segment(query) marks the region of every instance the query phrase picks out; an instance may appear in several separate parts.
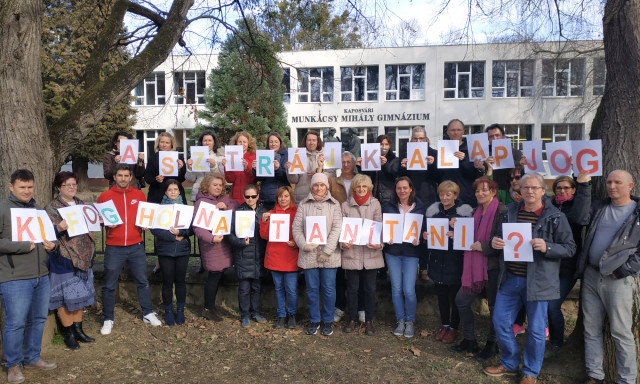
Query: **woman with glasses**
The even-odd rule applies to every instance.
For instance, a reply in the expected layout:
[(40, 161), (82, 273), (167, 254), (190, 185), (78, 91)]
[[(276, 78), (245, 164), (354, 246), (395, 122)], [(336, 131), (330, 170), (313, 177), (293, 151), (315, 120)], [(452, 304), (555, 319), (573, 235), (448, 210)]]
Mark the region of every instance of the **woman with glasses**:
[(69, 226), (57, 210), (66, 207), (85, 204), (76, 197), (77, 189), (77, 176), (71, 172), (64, 171), (57, 174), (54, 180), (54, 187), (60, 193), (45, 208), (54, 225), (58, 241), (57, 247), (50, 253), (49, 266), (51, 291), (49, 309), (56, 310), (63, 328), (64, 342), (69, 349), (74, 350), (79, 348), (78, 341), (88, 343), (96, 340), (83, 333), (82, 320), (83, 308), (94, 304), (95, 291), (92, 264), (95, 253), (95, 241), (92, 232), (82, 235), (71, 237), (67, 231)]
[(237, 221), (235, 215), (232, 221), (231, 232), (228, 239), (233, 247), (234, 263), (238, 280), (238, 301), (241, 318), (241, 326), (250, 327), (250, 318), (259, 323), (265, 323), (266, 319), (260, 314), (260, 296), (262, 279), (265, 273), (264, 264), (264, 259), (266, 243), (260, 236), (260, 220), (263, 214), (267, 212), (263, 205), (258, 203), (259, 197), (258, 188), (252, 184), (248, 184), (243, 189), (244, 203), (237, 208), (235, 212), (253, 212), (254, 228), (252, 236), (238, 237), (235, 230)]
[[(520, 179), (523, 174), (523, 170), (522, 166), (518, 165), (511, 169), (509, 174), (509, 178), (510, 186), (508, 190), (498, 190), (498, 199), (502, 204), (507, 205), (513, 202), (520, 202), (522, 198), (520, 188)], [(492, 169), (489, 164), (487, 175), (492, 178)]]

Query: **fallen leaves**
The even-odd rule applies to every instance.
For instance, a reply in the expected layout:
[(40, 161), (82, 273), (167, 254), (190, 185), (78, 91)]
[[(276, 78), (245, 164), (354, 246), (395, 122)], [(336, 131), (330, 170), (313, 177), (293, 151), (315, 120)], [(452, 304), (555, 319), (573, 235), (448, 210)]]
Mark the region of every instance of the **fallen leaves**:
[(417, 357), (421, 356), (421, 350), (416, 347), (412, 346), (408, 349), (413, 353), (413, 355)]

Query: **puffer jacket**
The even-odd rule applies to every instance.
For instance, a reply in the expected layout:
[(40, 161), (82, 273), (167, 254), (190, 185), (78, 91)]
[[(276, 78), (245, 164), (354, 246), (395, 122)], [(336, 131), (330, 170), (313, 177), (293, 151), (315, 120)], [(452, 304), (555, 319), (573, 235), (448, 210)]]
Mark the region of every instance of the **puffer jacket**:
[[(411, 243), (406, 242), (390, 244), (385, 244), (383, 250), (384, 254), (389, 254), (397, 256), (419, 257), (426, 251), (421, 235), (420, 237), (420, 244), (416, 246)], [(383, 213), (400, 214), (398, 204), (392, 200), (383, 205)], [(416, 197), (414, 208), (409, 213), (419, 214), (423, 215), (426, 209), (426, 208), (420, 199)]]
[(373, 196), (378, 199), (382, 207), (387, 202), (391, 200), (395, 191), (395, 180), (399, 175), (401, 170), (400, 163), (400, 158), (397, 157), (393, 151), (389, 151), (386, 155), (387, 162), (381, 166), (381, 171), (360, 171), (360, 173), (367, 175), (371, 178), (373, 185)]
[(276, 193), (278, 189), (283, 186), (290, 186), (287, 176), (284, 164), (288, 161), (287, 158), (288, 154), (286, 149), (283, 150), (274, 154), (274, 160), (279, 161), (279, 168), (274, 173), (274, 177), (256, 177), (256, 169), (251, 169), (256, 182), (260, 182), (260, 202), (275, 204), (276, 202)]
[(260, 236), (260, 228), (259, 224), (262, 216), (267, 211), (261, 203), (257, 205), (255, 211), (244, 202), (235, 211), (254, 211), (254, 217), (255, 223), (254, 236), (249, 238), (249, 243), (247, 246), (244, 238), (238, 238), (235, 233), (235, 213), (232, 221), (231, 232), (228, 236), (233, 249), (233, 256), (237, 277), (239, 279), (258, 279), (264, 276), (265, 272), (264, 266), (264, 262), (266, 243)]
[(591, 187), (590, 183), (577, 183), (576, 192), (574, 196), (570, 199), (561, 204), (556, 204), (555, 199), (551, 199), (553, 205), (565, 214), (570, 225), (576, 245), (576, 251), (571, 258), (561, 260), (560, 273), (560, 277), (570, 279), (575, 278), (578, 257), (582, 249), (583, 237), (583, 228), (588, 224), (591, 202)]
[[(298, 266), (303, 269), (324, 268), (337, 268), (341, 266), (341, 253), (338, 244), (342, 221), (342, 216), (340, 204), (328, 193), (322, 201), (316, 201), (310, 192), (298, 207), (292, 227), (293, 237), (299, 249), (298, 262)], [(319, 246), (310, 252), (305, 252), (303, 249), (306, 244), (305, 231), (305, 222), (307, 216), (326, 216), (327, 238), (327, 244)], [(316, 260), (322, 251), (330, 256), (328, 261), (324, 263), (320, 263)]]
[[(554, 300), (560, 298), (559, 272), (561, 259), (571, 257), (575, 252), (576, 247), (568, 220), (565, 215), (552, 205), (547, 197), (543, 195), (544, 208), (536, 224), (532, 226), (532, 239), (541, 238), (546, 242), (547, 252), (533, 251), (533, 257), (534, 261), (527, 263), (527, 301), (545, 301)], [(517, 223), (517, 215), (523, 203), (514, 202), (508, 205), (502, 220), (503, 223)], [(503, 258), (500, 259), (499, 286), (506, 280), (507, 274), (506, 265)], [(496, 236), (502, 239), (502, 225), (497, 230)]]
[(189, 238), (193, 232), (191, 228), (180, 229), (178, 235), (184, 238), (180, 241), (176, 240), (176, 235), (171, 234), (170, 230), (155, 228), (150, 230), (156, 239), (155, 249), (158, 256), (165, 256), (174, 257), (190, 255), (191, 253), (191, 244)]
[(247, 161), (247, 167), (242, 171), (225, 171), (224, 175), (227, 182), (232, 184), (229, 195), (230, 199), (231, 198), (240, 204), (244, 203), (243, 189), (246, 185), (255, 183), (255, 179), (252, 170), (252, 162), (256, 159), (256, 155), (248, 152), (244, 152), (243, 159)]
[[(602, 256), (599, 265), (601, 275), (605, 276), (613, 274), (619, 279), (629, 276), (637, 276), (640, 272), (640, 197), (634, 196), (630, 196), (637, 204), (636, 208), (618, 230), (615, 235), (611, 243)], [(588, 265), (589, 255), (589, 250), (592, 243), (604, 210), (611, 203), (610, 199), (595, 201), (591, 206), (590, 215), (591, 221), (586, 233), (585, 238), (584, 245), (579, 256), (577, 268), (576, 277), (581, 276)]]
[[(313, 174), (315, 174), (318, 167), (318, 157), (322, 152), (315, 150), (313, 151), (307, 151), (307, 174), (289, 174), (287, 171), (287, 179), (290, 184), (295, 184), (294, 193), (294, 197), (295, 203), (299, 206), (302, 201), (307, 197), (310, 192), (310, 182)], [(336, 169), (323, 169), (323, 172), (328, 178), (336, 176)], [(292, 159), (288, 159), (290, 162)]]
[[(298, 259), (298, 249), (297, 245), (290, 247), (286, 242), (267, 242), (264, 263), (266, 268), (273, 271), (290, 272), (294, 272), (299, 270), (297, 265)], [(268, 212), (272, 214), (290, 214), (289, 241), (293, 241), (292, 225), (297, 211), (297, 207), (293, 204), (284, 211), (277, 203), (275, 208)], [(262, 239), (268, 241), (269, 235), (270, 217), (265, 221), (260, 221), (260, 235)]]
[[(194, 227), (193, 230), (199, 241), (200, 252), (203, 263), (203, 267), (208, 271), (215, 272), (220, 272), (232, 265), (232, 248), (227, 234), (220, 243), (212, 243), (213, 235), (211, 231), (200, 227)], [(202, 201), (215, 205), (221, 202), (225, 203), (228, 209), (234, 211), (238, 206), (237, 202), (224, 195), (215, 197), (199, 192), (198, 192), (194, 210), (196, 213)]]
[(44, 276), (49, 273), (47, 266), (49, 255), (41, 243), (36, 244), (34, 249), (30, 251), (30, 241), (25, 241), (17, 242), (12, 241), (11, 208), (31, 208), (42, 209), (36, 205), (34, 198), (27, 202), (23, 202), (10, 193), (8, 198), (0, 203), (0, 283), (11, 281), (36, 278)]
[[(353, 244), (348, 248), (342, 248), (342, 268), (346, 270), (378, 269), (384, 267), (384, 261), (381, 249), (371, 249), (364, 245), (357, 245)], [(382, 222), (382, 210), (379, 202), (376, 198), (371, 197), (364, 203), (360, 206), (356, 203), (354, 198), (351, 197), (341, 205), (343, 217), (349, 217), (367, 219), (379, 222)]]
[[(196, 200), (197, 192), (199, 192), (200, 185), (202, 181), (206, 175), (206, 172), (194, 172), (187, 167), (185, 178), (186, 181), (193, 183), (191, 196), (190, 197), (190, 201), (195, 202)], [(211, 168), (211, 172), (218, 172), (223, 175), (224, 171), (222, 165), (222, 160), (225, 156), (217, 154), (211, 149), (209, 152), (209, 157), (214, 159), (216, 163), (215, 167)]]
[[(451, 285), (460, 284), (463, 268), (463, 257), (464, 251), (453, 249), (453, 239), (448, 237), (448, 250), (429, 249), (428, 266), (428, 275), (435, 283)], [(449, 220), (455, 217), (470, 217), (473, 212), (473, 208), (460, 200), (456, 199), (453, 206), (446, 210), (440, 202), (434, 203), (427, 208), (423, 228), (426, 228), (426, 218), (445, 218)], [(447, 230), (454, 231), (452, 227)]]

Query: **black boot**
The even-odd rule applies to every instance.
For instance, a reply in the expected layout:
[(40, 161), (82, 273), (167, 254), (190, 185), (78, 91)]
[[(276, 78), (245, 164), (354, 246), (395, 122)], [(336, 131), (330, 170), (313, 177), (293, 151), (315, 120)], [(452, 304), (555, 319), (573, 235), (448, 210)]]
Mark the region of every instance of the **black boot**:
[(82, 327), (82, 322), (74, 322), (72, 326), (74, 330), (74, 333), (76, 340), (85, 343), (90, 343), (95, 341), (95, 339), (85, 334)]
[(474, 340), (463, 339), (462, 342), (457, 345), (451, 346), (450, 350), (454, 352), (470, 352), (474, 354), (478, 353), (479, 349), (477, 342)]
[(486, 345), (485, 346), (481, 352), (476, 355), (476, 359), (481, 362), (483, 362), (490, 359), (494, 356), (498, 354), (498, 346), (496, 342), (494, 341), (487, 341)]
[(80, 348), (80, 347), (75, 337), (74, 329), (74, 325), (73, 324), (70, 326), (66, 327), (62, 327), (64, 335), (64, 342), (67, 347), (72, 350), (75, 350)]

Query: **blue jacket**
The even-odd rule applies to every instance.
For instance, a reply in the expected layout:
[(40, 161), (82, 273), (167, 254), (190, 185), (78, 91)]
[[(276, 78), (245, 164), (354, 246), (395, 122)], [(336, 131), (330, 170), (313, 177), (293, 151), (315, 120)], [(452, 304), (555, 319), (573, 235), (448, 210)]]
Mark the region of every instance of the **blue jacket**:
[[(280, 164), (278, 170), (276, 170), (273, 177), (256, 177), (255, 182), (261, 182), (260, 189), (260, 202), (271, 203), (276, 203), (276, 195), (277, 189), (283, 186), (290, 186), (289, 180), (288, 182), (284, 164), (288, 161), (288, 157), (287, 149), (274, 153), (274, 160), (278, 160)], [(255, 177), (257, 171), (254, 168), (252, 171)]]
[[(412, 245), (414, 244), (404, 242), (399, 244), (385, 244), (383, 250), (385, 254), (391, 254), (397, 256), (420, 257), (425, 251), (422, 242), (422, 237), (420, 237), (421, 243), (417, 246)], [(392, 200), (383, 205), (383, 214), (386, 213), (399, 214), (400, 212), (397, 204)], [(414, 213), (424, 215), (426, 208), (420, 199), (416, 197), (415, 206), (409, 213)]]

